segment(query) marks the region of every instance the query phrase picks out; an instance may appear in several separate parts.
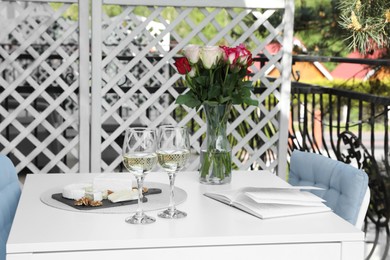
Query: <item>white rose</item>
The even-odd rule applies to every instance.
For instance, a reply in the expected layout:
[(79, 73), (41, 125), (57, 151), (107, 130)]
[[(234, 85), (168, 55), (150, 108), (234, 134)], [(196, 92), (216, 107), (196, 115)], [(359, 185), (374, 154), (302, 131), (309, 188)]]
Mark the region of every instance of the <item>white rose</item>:
[(194, 77), (196, 73), (196, 72), (195, 68), (192, 68), (190, 72), (187, 74), (191, 77)]
[(198, 45), (197, 45), (189, 44), (191, 45), (187, 45), (183, 50), (185, 56), (189, 61), (190, 63), (194, 64), (198, 62), (199, 61), (200, 49)]
[(216, 65), (219, 61), (222, 56), (222, 51), (219, 46), (204, 46), (200, 51), (200, 59), (202, 60), (203, 66), (207, 69), (209, 69), (213, 67), (213, 65)]

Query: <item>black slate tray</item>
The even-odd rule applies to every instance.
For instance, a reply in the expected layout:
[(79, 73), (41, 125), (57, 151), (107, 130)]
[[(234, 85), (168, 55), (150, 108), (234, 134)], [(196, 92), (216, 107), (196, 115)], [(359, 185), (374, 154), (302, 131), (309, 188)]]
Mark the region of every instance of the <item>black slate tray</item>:
[[(107, 199), (102, 200), (103, 205), (95, 207), (82, 205), (81, 206), (75, 205), (74, 204), (75, 200), (69, 199), (62, 197), (62, 193), (54, 193), (53, 195), (52, 193), (52, 198), (60, 202), (79, 210), (90, 210), (106, 208), (122, 206), (126, 205), (137, 204), (138, 200), (137, 199), (133, 200), (125, 201), (114, 203)], [(143, 198), (143, 203), (147, 203), (147, 198), (146, 196), (155, 194), (159, 194), (163, 191), (162, 190), (157, 188), (149, 188), (147, 192), (142, 194), (146, 195)]]

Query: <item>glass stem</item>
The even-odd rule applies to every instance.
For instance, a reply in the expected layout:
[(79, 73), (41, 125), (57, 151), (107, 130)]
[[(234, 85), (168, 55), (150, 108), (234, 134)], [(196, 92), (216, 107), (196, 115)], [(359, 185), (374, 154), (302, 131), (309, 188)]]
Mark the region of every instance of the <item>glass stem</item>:
[(143, 176), (140, 176), (136, 177), (137, 182), (138, 196), (138, 206), (136, 211), (136, 215), (138, 219), (142, 218), (144, 215), (143, 208), (142, 203), (143, 205), (143, 184), (144, 178)]
[(170, 196), (169, 209), (170, 213), (172, 213), (173, 214), (175, 210), (174, 193), (174, 184), (175, 180), (176, 172), (169, 172), (168, 175), (169, 175), (170, 187)]

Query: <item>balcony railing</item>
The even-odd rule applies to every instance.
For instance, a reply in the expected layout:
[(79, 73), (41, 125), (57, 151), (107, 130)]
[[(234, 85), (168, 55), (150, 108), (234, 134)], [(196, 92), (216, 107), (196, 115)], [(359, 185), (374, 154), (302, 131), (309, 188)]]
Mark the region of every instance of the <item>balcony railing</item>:
[[(366, 221), (366, 229), (368, 222), (375, 224), (376, 234), (372, 248), (367, 258), (371, 257), (376, 248), (382, 229), (386, 233), (383, 259), (386, 259), (389, 250), (390, 242), (389, 220), (390, 216), (390, 185), (389, 144), (389, 130), (390, 98), (377, 96), (340, 89), (293, 82), (291, 92), (291, 109), (289, 131), (289, 153), (296, 149), (317, 153), (351, 164), (366, 171), (369, 176), (369, 184), (371, 192), (371, 199)], [(375, 66), (388, 65), (389, 61), (381, 60), (376, 62), (368, 60), (363, 62), (368, 62)], [(345, 58), (342, 62), (349, 62)]]

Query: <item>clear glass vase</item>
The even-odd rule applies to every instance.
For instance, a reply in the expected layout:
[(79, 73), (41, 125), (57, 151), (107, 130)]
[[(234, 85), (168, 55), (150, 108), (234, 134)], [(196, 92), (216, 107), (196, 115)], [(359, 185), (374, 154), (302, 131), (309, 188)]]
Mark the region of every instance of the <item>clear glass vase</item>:
[(203, 105), (206, 116), (207, 130), (206, 138), (202, 144), (200, 156), (200, 182), (204, 184), (223, 184), (230, 183), (231, 179), (232, 165), (232, 161), (231, 146), (227, 137), (227, 123), (232, 104), (221, 104), (217, 105), (205, 104)]

